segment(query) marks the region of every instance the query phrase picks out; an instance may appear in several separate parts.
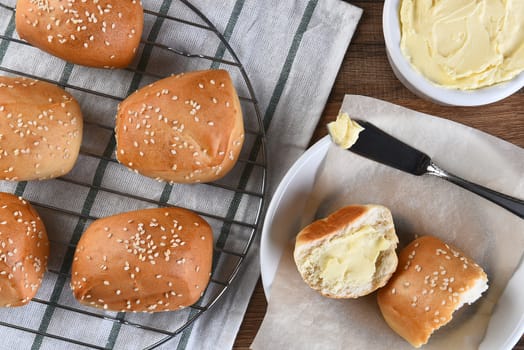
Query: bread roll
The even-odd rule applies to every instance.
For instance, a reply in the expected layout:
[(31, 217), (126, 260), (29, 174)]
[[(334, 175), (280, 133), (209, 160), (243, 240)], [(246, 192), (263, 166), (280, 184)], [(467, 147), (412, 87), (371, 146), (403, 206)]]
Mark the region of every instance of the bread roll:
[(0, 192), (0, 306), (7, 307), (25, 305), (34, 297), (41, 284), (47, 265), (49, 253), (49, 243), (44, 225), (38, 214), (28, 202), (11, 194)]
[(71, 95), (60, 88), (49, 83), (22, 78), (0, 77), (0, 179), (21, 181), (52, 178), (60, 176), (70, 171), (74, 165), (78, 155), (82, 137), (83, 120), (79, 105)]
[(143, 11), (140, 0), (95, 0), (73, 1), (51, 0), (40, 1), (30, 0), (18, 0), (16, 11), (16, 28), (20, 37), (40, 49), (69, 62), (86, 66), (110, 68), (118, 68), (127, 66), (133, 59), (139, 45), (143, 27)]
[(163, 79), (137, 91), (120, 104), (116, 124), (117, 157), (120, 162), (135, 171), (158, 180), (181, 183), (209, 182), (223, 177), (235, 165), (243, 144), (244, 132), (240, 102), (228, 73), (223, 70), (209, 70), (182, 74)]
[(470, 304), (477, 300), (488, 287), (487, 282), (487, 277), (482, 268), (457, 249), (434, 237), (428, 236), (423, 236), (410, 243), (399, 255), (399, 268), (387, 285), (378, 292), (378, 304), (386, 321), (391, 328), (412, 345), (417, 348), (427, 343), (433, 332), (451, 321), (453, 312), (466, 303)]
[(113, 311), (130, 311), (153, 312), (176, 310), (194, 304), (203, 293), (209, 281), (211, 268), (213, 240), (211, 228), (204, 219), (189, 210), (178, 208), (160, 208), (133, 211), (97, 220), (91, 224), (82, 236), (77, 246), (72, 267), (71, 287), (77, 300), (84, 304)]
[(397, 267), (397, 257), (395, 251), (398, 242), (391, 214), (387, 208), (377, 205), (352, 205), (343, 208), (333, 213), (326, 218), (314, 222), (303, 229), (296, 238), (294, 254), (294, 260), (303, 279), (310, 287), (318, 291), (325, 296), (333, 298), (355, 298), (368, 294), (381, 287), (386, 283)]

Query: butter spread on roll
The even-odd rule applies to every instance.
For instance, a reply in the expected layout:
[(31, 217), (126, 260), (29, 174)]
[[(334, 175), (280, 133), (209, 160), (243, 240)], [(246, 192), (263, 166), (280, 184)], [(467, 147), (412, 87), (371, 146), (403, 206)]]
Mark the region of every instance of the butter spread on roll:
[(370, 225), (366, 225), (349, 235), (335, 238), (330, 241), (326, 242), (322, 249), (314, 249), (311, 254), (319, 254), (320, 266), (320, 277), (329, 284), (334, 285), (340, 290), (344, 285), (338, 286), (338, 284), (343, 284), (345, 279), (351, 283), (364, 283), (373, 277), (376, 270), (375, 264), (380, 252), (390, 248), (390, 244), (384, 236)]
[(143, 26), (143, 9), (139, 0), (78, 0), (74, 1), (50, 0), (18, 0), (16, 11), (16, 28), (20, 37), (40, 49), (69, 62), (86, 66), (109, 68), (122, 68), (130, 64), (134, 57), (140, 42)]
[(359, 133), (365, 129), (356, 122), (350, 118), (347, 113), (340, 113), (337, 117), (336, 121), (327, 124), (328, 131), (334, 143), (341, 147), (341, 148), (348, 149), (358, 140)]
[(82, 138), (83, 122), (82, 114), (78, 103), (69, 93), (54, 85), (40, 81), (22, 78), (0, 77), (0, 180), (22, 181), (54, 178), (68, 173), (73, 167), (77, 159)]
[(524, 32), (521, 27), (524, 20), (524, 1), (456, 0), (429, 1), (423, 0), (402, 0), (400, 9), (401, 31), (401, 50), (415, 68), (431, 81), (445, 87), (460, 89), (475, 89), (510, 80), (524, 70)]
[(25, 305), (35, 296), (41, 284), (47, 265), (49, 253), (49, 243), (45, 227), (38, 214), (30, 204), (20, 197), (7, 193), (0, 192), (0, 306), (7, 307)]
[(415, 347), (419, 347), (427, 343), (433, 332), (451, 321), (453, 313), (465, 304), (473, 304), (488, 287), (488, 279), (482, 268), (458, 249), (433, 236), (424, 236), (415, 240), (402, 250), (399, 256), (399, 267), (387, 285), (378, 291), (378, 305), (388, 325), (402, 337)]
[(387, 208), (377, 205), (351, 205), (338, 210), (327, 217), (312, 223), (299, 232), (296, 239), (294, 254), (295, 263), (304, 281), (312, 288), (318, 291), (325, 296), (335, 298), (354, 298), (368, 294), (381, 287), (386, 283), (397, 267), (397, 257), (395, 251), (398, 242), (391, 214)]
[(160, 80), (137, 91), (121, 103), (118, 110), (116, 125), (117, 157), (120, 163), (141, 174), (163, 181), (181, 183), (209, 182), (224, 177), (237, 162), (244, 140), (244, 128), (240, 103), (229, 74), (224, 70), (207, 70), (182, 74)]
[(156, 312), (177, 310), (194, 304), (204, 292), (209, 281), (211, 269), (213, 246), (213, 237), (211, 228), (205, 220), (190, 210), (179, 208), (157, 208), (128, 212), (97, 220), (91, 224), (82, 236), (76, 248), (72, 266), (71, 288), (76, 299), (81, 303), (107, 310), (118, 311)]

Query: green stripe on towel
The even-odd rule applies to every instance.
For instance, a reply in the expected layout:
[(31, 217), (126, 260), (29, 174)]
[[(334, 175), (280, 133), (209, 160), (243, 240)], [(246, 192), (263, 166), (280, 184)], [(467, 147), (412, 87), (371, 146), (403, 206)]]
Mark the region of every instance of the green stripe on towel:
[[(225, 30), (223, 34), (224, 38), (229, 41), (231, 37), (240, 15), (244, 6), (245, 0), (237, 0), (234, 6), (227, 24)], [(190, 324), (182, 333), (181, 338), (178, 344), (177, 350), (181, 350), (186, 348), (192, 331), (193, 324)], [(221, 41), (214, 55), (214, 57), (218, 59), (223, 59), (226, 51), (226, 47)], [(193, 318), (198, 311), (191, 309), (186, 322)], [(214, 61), (210, 68), (213, 69), (218, 69), (221, 63)], [(213, 255), (213, 261), (212, 266), (216, 266), (217, 254)]]
[[(82, 215), (89, 215), (95, 200), (98, 193), (97, 187), (101, 185), (108, 162), (106, 159), (101, 159), (96, 170), (94, 179), (83, 206), (82, 211)], [(45, 310), (43, 319), (39, 329), (40, 332), (46, 332), (48, 328), (55, 310), (54, 306), (48, 305)], [(62, 290), (65, 286), (66, 278), (60, 274), (56, 283), (51, 297), (51, 301), (58, 301)], [(71, 242), (76, 245), (86, 226), (87, 220), (80, 218), (74, 230)], [(112, 348), (118, 336), (120, 328), (120, 323), (115, 322), (110, 332), (106, 346)], [(143, 53), (138, 65), (138, 70), (145, 70), (152, 50), (152, 46), (145, 46)], [(69, 248), (64, 258), (62, 265), (61, 272), (68, 273), (68, 267), (71, 265), (74, 254), (74, 248)], [(103, 153), (103, 158), (110, 158), (114, 151), (116, 144), (114, 134), (110, 139)], [(127, 93), (130, 94), (138, 88), (142, 78), (141, 73), (135, 73)], [(42, 344), (43, 339), (43, 335), (37, 335), (32, 346), (32, 350), (39, 350)], [(149, 38), (154, 42), (160, 30), (160, 26), (153, 26)], [(160, 10), (168, 11), (170, 0), (165, 0)], [(118, 314), (117, 317), (123, 318), (123, 314)]]
[[(13, 14), (10, 19), (4, 35), (9, 38), (10, 37), (12, 37), (15, 29), (15, 15)], [(0, 63), (2, 62), (11, 41), (6, 39), (2, 39), (0, 43)]]
[[(121, 322), (114, 322), (107, 340), (106, 345), (107, 348), (111, 349), (115, 346), (121, 327)], [(152, 53), (153, 46), (147, 44), (144, 48), (142, 55), (138, 64), (138, 69), (146, 72), (148, 63)], [(148, 41), (155, 42), (160, 32), (164, 19), (163, 17), (159, 16), (156, 19), (148, 36)], [(142, 76), (139, 74), (135, 74), (132, 82), (128, 91), (128, 95), (138, 88)], [(171, 5), (171, 0), (164, 0), (159, 10), (159, 14), (165, 15), (167, 14)], [(159, 200), (162, 201), (167, 197), (168, 198), (172, 187), (171, 185), (166, 185)], [(126, 314), (121, 312), (115, 317), (119, 320), (123, 320)]]
[[(245, 2), (245, 0), (237, 0), (235, 4), (224, 32), (223, 35), (226, 40), (230, 39), (242, 10)], [(214, 57), (218, 59), (223, 59), (226, 51), (226, 47), (221, 41), (217, 49)], [(220, 65), (219, 61), (214, 61), (211, 66), (211, 69), (218, 69)]]
[[(41, 323), (39, 327), (39, 331), (44, 332), (46, 331), (49, 325), (52, 315), (54, 311), (54, 306), (48, 305), (45, 310)], [(64, 277), (61, 274), (55, 283), (50, 300), (54, 302), (58, 301), (59, 296), (65, 282), (65, 277), (63, 282), (60, 280)], [(72, 72), (74, 66), (70, 63), (66, 63), (62, 71), (61, 76), (59, 80), (59, 85), (63, 85), (67, 84)], [(36, 335), (33, 341), (32, 349), (39, 348), (41, 345), (43, 339), (43, 335)], [(17, 191), (20, 191), (20, 195), (21, 197), (26, 187), (26, 183), (19, 183), (17, 187)], [(61, 271), (64, 269), (64, 263), (66, 260), (67, 253), (62, 264)], [(57, 287), (59, 289), (57, 292)]]
[[(57, 302), (64, 287), (66, 282), (66, 275), (73, 260), (75, 250), (71, 245), (67, 250), (63, 260), (60, 272), (65, 274), (60, 274), (58, 277), (50, 299), (51, 302)], [(94, 203), (98, 190), (94, 188), (90, 188), (81, 212), (82, 215), (89, 215), (91, 209)], [(43, 318), (38, 331), (41, 332), (46, 332), (48, 328), (55, 310), (54, 305), (47, 305)], [(83, 218), (79, 218), (72, 235), (70, 243), (76, 245), (82, 234), (88, 219)], [(101, 184), (106, 167), (108, 162), (105, 160), (101, 160), (96, 171), (93, 183), (94, 186), (98, 186)], [(109, 158), (113, 151), (115, 143), (113, 135), (103, 154), (104, 158)], [(44, 336), (40, 335), (37, 335), (32, 345), (32, 350), (37, 350), (41, 347)]]
[[(318, 2), (318, 0), (311, 0), (306, 7), (300, 23), (296, 31), (278, 80), (274, 90), (268, 107), (264, 116), (264, 129), (267, 131), (283, 92), (286, 83), (289, 77), (290, 72), (304, 34), (308, 26)], [(239, 207), (242, 198), (242, 194), (236, 193), (227, 212), (226, 219), (231, 220), (235, 217)], [(217, 247), (222, 248), (227, 240), (228, 235), (230, 231), (230, 224), (225, 223), (222, 229), (216, 244)], [(182, 337), (176, 350), (182, 350), (186, 348), (188, 341), (190, 337), (193, 325), (191, 325), (182, 333)], [(247, 166), (241, 177), (239, 184), (239, 188), (245, 188), (250, 177), (252, 166)], [(256, 159), (261, 146), (258, 142), (253, 148), (249, 159)], [(189, 317), (191, 317), (196, 311), (192, 310)], [(214, 266), (218, 258), (214, 257)], [(231, 33), (234, 31), (231, 28)]]

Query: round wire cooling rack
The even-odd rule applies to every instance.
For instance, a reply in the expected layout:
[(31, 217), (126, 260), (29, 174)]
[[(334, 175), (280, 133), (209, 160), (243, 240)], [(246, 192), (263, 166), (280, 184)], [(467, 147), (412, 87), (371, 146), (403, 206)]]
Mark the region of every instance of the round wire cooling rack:
[[(266, 181), (267, 171), (266, 142), (263, 123), (253, 87), (242, 64), (225, 37), (205, 15), (188, 0), (166, 0), (162, 3), (144, 0), (145, 25), (137, 60), (129, 68), (118, 70), (102, 70), (73, 65), (46, 54), (17, 37), (14, 24), (15, 0), (0, 0), (0, 15), (10, 19), (6, 26), (0, 23), (0, 74), (32, 78), (56, 84), (71, 92), (80, 103), (84, 114), (84, 137), (78, 161), (71, 173), (53, 180), (15, 183), (0, 180), (0, 190), (17, 194), (29, 200), (38, 210), (46, 225), (51, 246), (51, 254), (46, 275), (36, 297), (25, 307), (0, 310), (0, 326), (4, 345), (13, 348), (35, 348), (52, 344), (102, 349), (119, 348), (119, 338), (139, 348), (153, 349), (187, 332), (194, 321), (214, 306), (230, 287), (244, 261), (256, 234), (261, 228), (267, 191)], [(69, 287), (71, 263), (76, 244), (87, 225), (98, 218), (118, 213), (124, 205), (129, 210), (151, 207), (169, 207), (174, 205), (192, 210), (205, 218), (211, 225), (215, 234), (213, 270), (209, 284), (198, 302), (181, 311), (151, 314), (107, 312), (76, 303)], [(114, 158), (114, 118), (118, 103), (138, 88), (158, 79), (183, 71), (218, 68), (229, 70), (239, 94), (245, 123), (245, 142), (239, 159), (234, 169), (224, 178), (212, 183), (187, 185), (161, 183), (128, 171)]]

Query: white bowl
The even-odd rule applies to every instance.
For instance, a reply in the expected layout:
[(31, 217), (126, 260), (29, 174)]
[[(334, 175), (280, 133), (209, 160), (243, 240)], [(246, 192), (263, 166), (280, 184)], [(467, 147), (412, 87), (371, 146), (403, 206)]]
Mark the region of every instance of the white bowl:
[(472, 90), (462, 90), (445, 88), (434, 84), (413, 68), (411, 64), (402, 53), (400, 46), (401, 36), (399, 12), (401, 0), (385, 0), (383, 11), (383, 31), (385, 40), (387, 56), (394, 73), (399, 80), (409, 89), (414, 93), (420, 97), (442, 105), (465, 106), (477, 106), (492, 103), (503, 99), (511, 95), (524, 87), (524, 72), (507, 82), (501, 83), (488, 87)]

